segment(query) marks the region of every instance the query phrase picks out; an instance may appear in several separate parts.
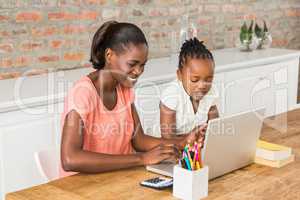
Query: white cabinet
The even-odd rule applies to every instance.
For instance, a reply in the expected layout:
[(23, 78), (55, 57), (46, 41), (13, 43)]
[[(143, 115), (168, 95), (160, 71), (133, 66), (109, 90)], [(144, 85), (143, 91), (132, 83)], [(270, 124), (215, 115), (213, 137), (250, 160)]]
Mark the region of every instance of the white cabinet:
[(229, 115), (261, 107), (266, 107), (266, 116), (269, 116), (284, 112), (296, 104), (297, 92), (298, 63), (297, 65), (298, 60), (292, 60), (273, 64), (254, 67), (251, 68), (225, 72), (224, 88), (224, 96), (223, 100), (224, 106), (224, 115)]
[(213, 85), (211, 89), (214, 92), (212, 92), (215, 96), (217, 100), (216, 105), (217, 106), (220, 117), (222, 117), (224, 112), (224, 107), (225, 107), (223, 99), (224, 99), (224, 77), (225, 79), (224, 73), (216, 73), (214, 76)]
[(47, 106), (42, 107), (33, 108), (22, 111), (16, 111), (10, 112), (0, 115), (0, 176), (1, 180), (0, 185), (0, 193), (4, 200), (4, 194), (10, 192), (19, 190), (40, 184), (45, 183), (46, 181), (41, 174), (37, 165), (38, 161), (34, 158), (35, 153), (55, 147), (59, 148), (59, 126), (58, 113), (52, 113), (52, 111), (48, 110)]
[(153, 82), (144, 82), (140, 84), (135, 88), (135, 105), (140, 118), (141, 123), (144, 130), (147, 134), (159, 137), (159, 135), (158, 135), (152, 131), (153, 127), (153, 125), (157, 124), (159, 121), (159, 107), (160, 97), (161, 93), (166, 86), (169, 82), (161, 82), (157, 83)]

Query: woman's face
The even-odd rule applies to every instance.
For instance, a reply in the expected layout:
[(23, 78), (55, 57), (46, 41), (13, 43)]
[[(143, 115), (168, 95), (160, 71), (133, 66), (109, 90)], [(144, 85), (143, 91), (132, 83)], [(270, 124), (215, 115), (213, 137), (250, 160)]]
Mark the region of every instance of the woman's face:
[(130, 44), (125, 48), (124, 52), (120, 53), (119, 54), (113, 51), (111, 53), (110, 59), (109, 61), (110, 69), (115, 80), (116, 80), (121, 84), (126, 87), (133, 87), (140, 75), (143, 73), (145, 64), (146, 64), (148, 55), (148, 48), (146, 44), (142, 44), (136, 45)]
[(194, 100), (198, 101), (202, 99), (209, 91), (211, 88), (213, 79), (214, 71), (214, 63), (212, 60), (208, 59), (194, 59), (188, 58), (187, 61), (183, 67), (177, 70), (177, 74), (180, 81), (181, 80), (184, 88), (190, 97)]

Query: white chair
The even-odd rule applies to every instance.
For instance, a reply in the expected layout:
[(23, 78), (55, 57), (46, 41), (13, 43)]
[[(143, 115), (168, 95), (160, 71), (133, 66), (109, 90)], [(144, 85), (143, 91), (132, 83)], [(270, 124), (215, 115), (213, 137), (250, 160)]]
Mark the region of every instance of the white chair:
[(52, 148), (50, 149), (45, 150), (38, 152), (37, 151), (34, 155), (35, 161), (40, 174), (43, 178), (45, 182), (48, 182), (59, 178), (59, 171), (60, 155), (59, 150), (56, 148)]

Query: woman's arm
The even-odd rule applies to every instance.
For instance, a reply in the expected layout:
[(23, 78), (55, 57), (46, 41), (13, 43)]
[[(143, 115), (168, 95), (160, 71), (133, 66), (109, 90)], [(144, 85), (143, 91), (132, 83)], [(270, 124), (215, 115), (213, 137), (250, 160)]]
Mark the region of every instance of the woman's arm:
[(127, 155), (112, 155), (92, 152), (83, 150), (83, 123), (79, 115), (76, 111), (72, 110), (66, 117), (62, 133), (61, 154), (62, 167), (66, 171), (70, 171), (88, 173), (96, 173), (100, 172), (109, 171), (138, 166), (160, 162), (161, 160), (168, 159), (174, 156), (174, 148), (170, 146), (159, 146), (146, 153), (135, 154)]

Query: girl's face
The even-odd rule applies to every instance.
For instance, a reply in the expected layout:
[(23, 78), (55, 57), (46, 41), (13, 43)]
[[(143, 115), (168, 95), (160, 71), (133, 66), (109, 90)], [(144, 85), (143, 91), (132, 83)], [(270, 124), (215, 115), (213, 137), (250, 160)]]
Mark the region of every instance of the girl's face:
[(214, 73), (214, 63), (211, 59), (206, 59), (188, 58), (185, 64), (182, 68), (178, 69), (177, 72), (178, 79), (182, 81), (183, 86), (185, 90), (192, 99), (198, 101), (202, 99), (209, 91), (211, 89)]
[(146, 64), (148, 55), (148, 48), (146, 44), (141, 44), (137, 45), (129, 44), (128, 47), (125, 47), (125, 51), (121, 53), (117, 54), (116, 52), (112, 51), (110, 51), (110, 55), (107, 56), (108, 64), (109, 62), (109, 67), (112, 73), (113, 78), (119, 82), (121, 84), (126, 87), (133, 87), (140, 75), (143, 73), (145, 64)]

